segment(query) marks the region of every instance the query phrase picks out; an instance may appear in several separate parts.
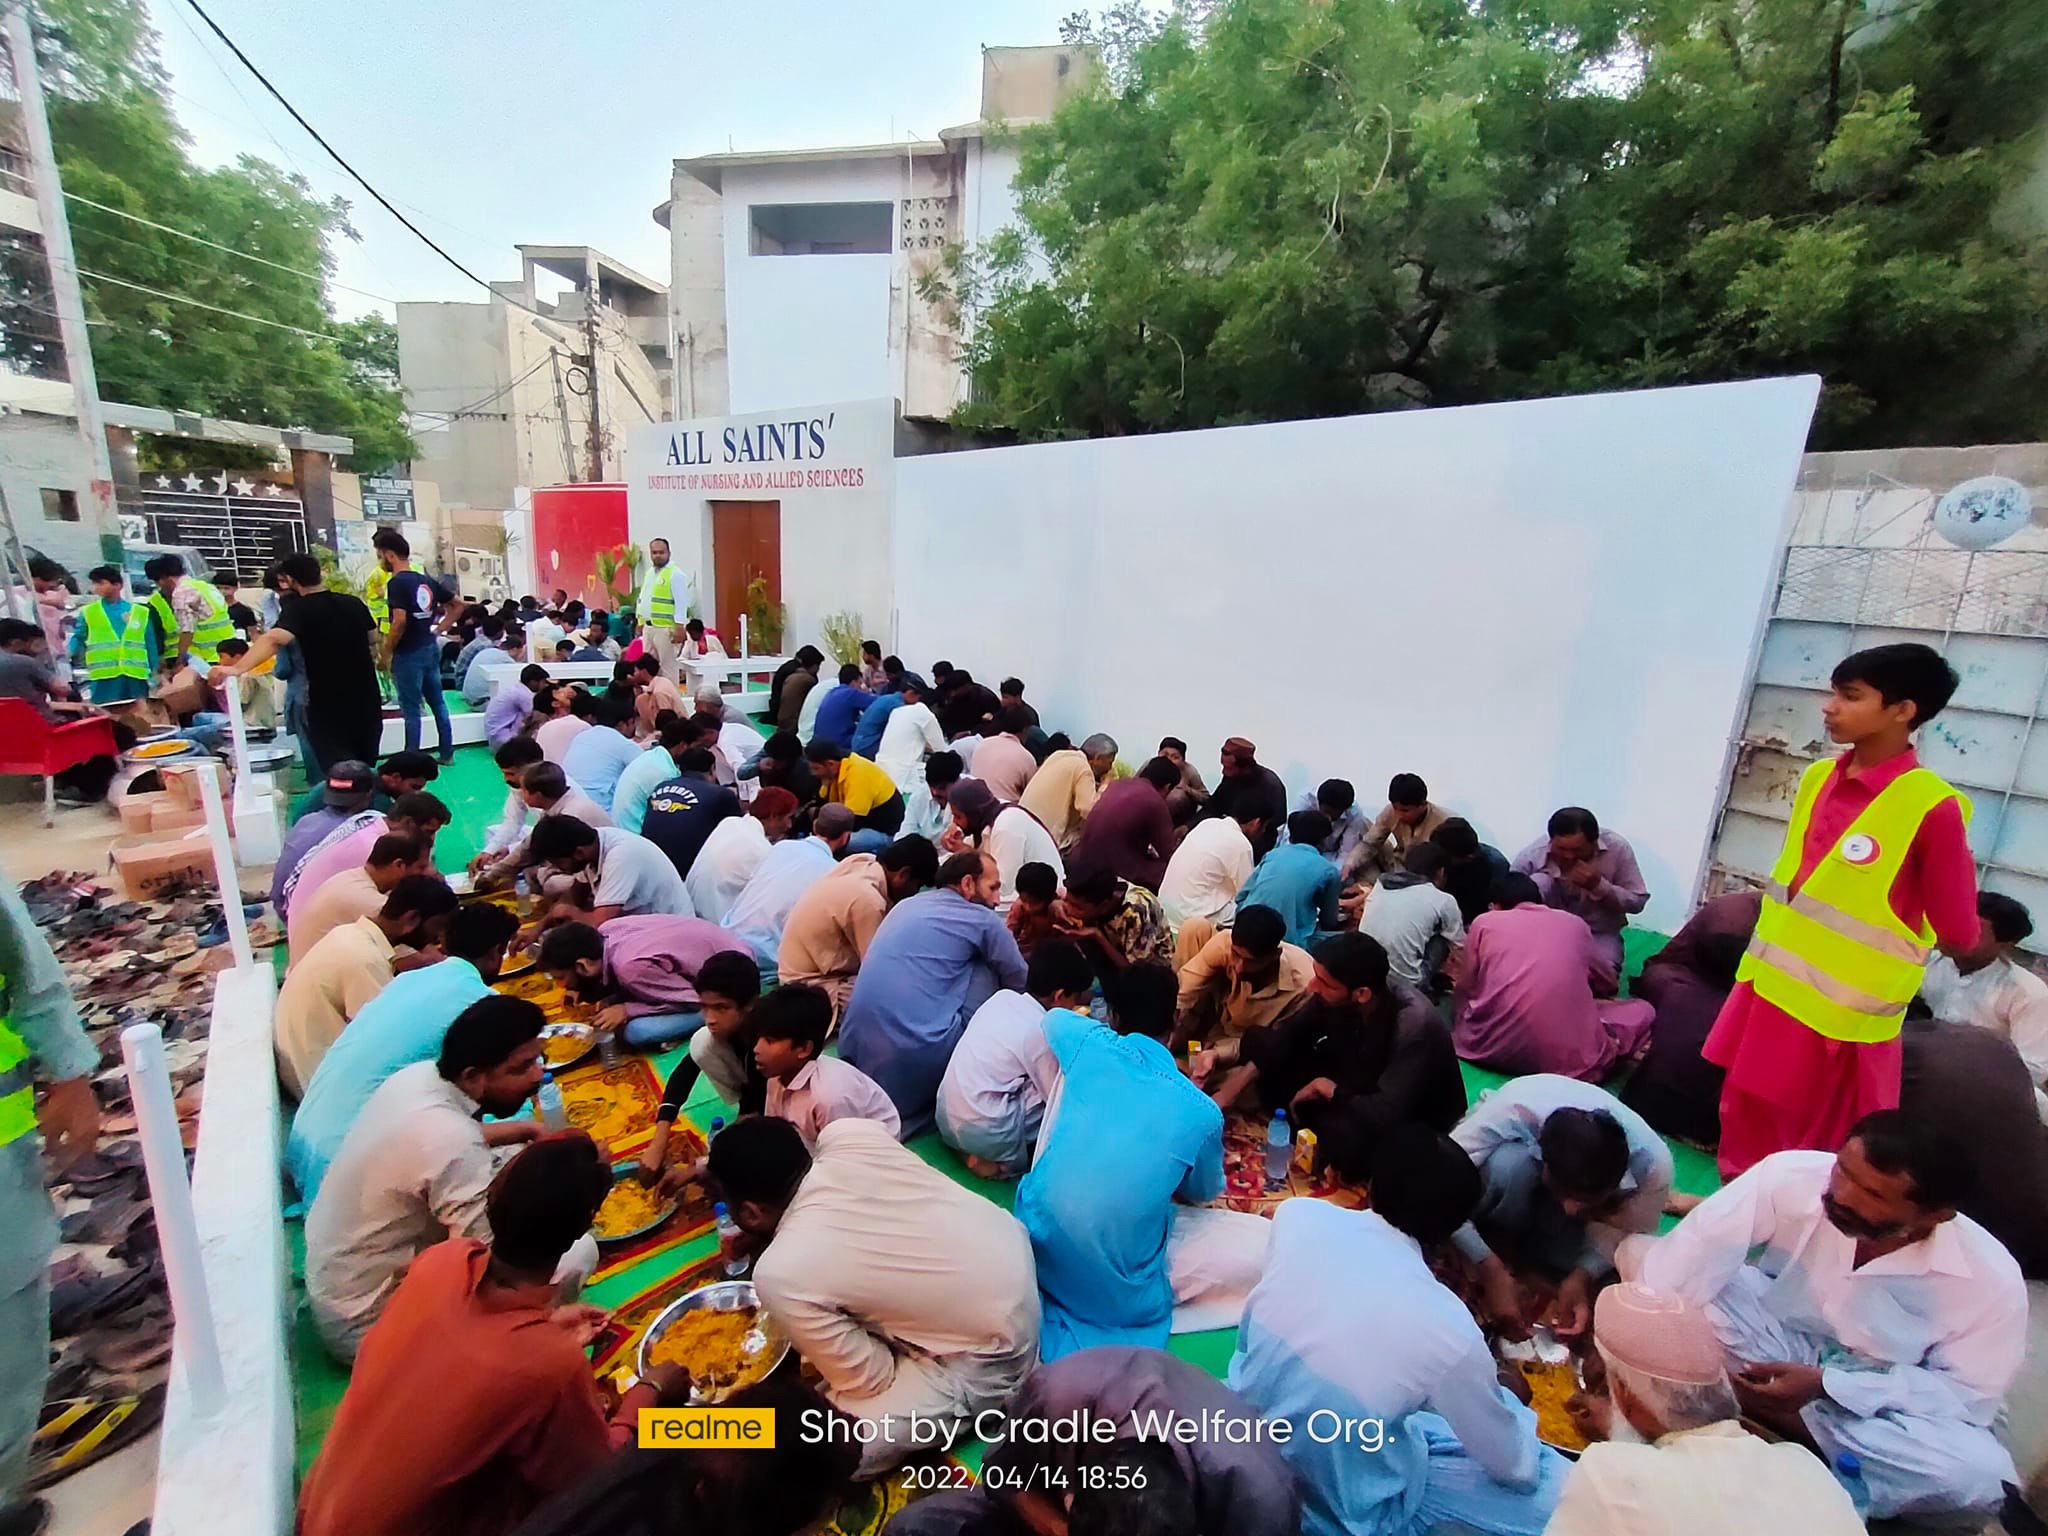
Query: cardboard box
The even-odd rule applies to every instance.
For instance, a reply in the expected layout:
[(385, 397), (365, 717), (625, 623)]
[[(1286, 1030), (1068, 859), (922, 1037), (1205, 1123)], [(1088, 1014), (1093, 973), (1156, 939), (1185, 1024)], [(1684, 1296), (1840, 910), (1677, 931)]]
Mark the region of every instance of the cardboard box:
[(165, 803), (153, 807), (148, 830), (160, 837), (165, 833), (180, 834), (205, 825), (204, 809), (194, 806), (180, 806), (166, 797)]
[(154, 813), (171, 805), (169, 794), (160, 790), (126, 794), (118, 803), (116, 808), (121, 819), (123, 831), (132, 834), (146, 833), (152, 829)]
[(113, 849), (113, 860), (127, 897), (132, 900), (151, 900), (177, 879), (195, 877), (210, 884), (213, 877), (212, 849), (203, 830), (170, 839), (152, 839)]

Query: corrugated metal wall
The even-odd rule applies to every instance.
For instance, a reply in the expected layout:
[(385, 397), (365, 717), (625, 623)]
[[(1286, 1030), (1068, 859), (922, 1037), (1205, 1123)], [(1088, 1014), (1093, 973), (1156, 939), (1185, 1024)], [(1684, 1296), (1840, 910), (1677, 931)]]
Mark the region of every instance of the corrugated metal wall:
[[(1705, 894), (1762, 881), (1781, 843), (1797, 776), (1816, 757), (1831, 752), (1819, 717), (1832, 667), (1853, 649), (1896, 640), (1920, 640), (1942, 651), (1962, 676), (1956, 699), (1919, 739), (1922, 761), (1968, 793), (1975, 809), (1969, 834), (1983, 888), (2009, 894), (2026, 904), (2036, 920), (2035, 948), (2048, 947), (2048, 730), (2040, 727), (2048, 698), (2048, 443), (1967, 449), (1808, 456), (1803, 465), (1793, 524), (1713, 848)], [(1960, 480), (1983, 474), (2004, 474), (2027, 486), (2034, 508), (2034, 524), (1995, 549), (1971, 552), (1948, 545), (1929, 522), (1939, 495)]]

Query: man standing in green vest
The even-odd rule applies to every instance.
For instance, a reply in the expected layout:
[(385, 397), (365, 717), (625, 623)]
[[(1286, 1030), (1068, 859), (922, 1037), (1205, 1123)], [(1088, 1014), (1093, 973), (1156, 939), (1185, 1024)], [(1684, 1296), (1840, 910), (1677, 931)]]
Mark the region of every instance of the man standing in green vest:
[(120, 566), (109, 564), (93, 568), (88, 577), (96, 598), (81, 610), (69, 644), (72, 662), (88, 671), (91, 701), (101, 706), (137, 701), (147, 696), (157, 654), (148, 606), (130, 603), (124, 595), (124, 579)]
[(660, 663), (661, 675), (673, 682), (679, 679), (679, 648), (685, 636), (689, 584), (687, 575), (679, 576), (670, 563), (670, 548), (667, 540), (655, 537), (648, 545), (651, 568), (638, 596), (636, 607), (646, 645)]
[(233, 636), (234, 630), (224, 597), (211, 583), (189, 575), (183, 558), (172, 553), (154, 557), (145, 564), (144, 573), (156, 586), (148, 602), (164, 625), (167, 635), (175, 637), (173, 653), (178, 660), (197, 659), (211, 665), (218, 661), (218, 643)]
[[(20, 1499), (49, 1368), (49, 1263), (58, 1239), (58, 1225), (37, 1143), (38, 1120), (51, 1166), (61, 1174), (95, 1149), (101, 1114), (89, 1077), (99, 1067), (99, 1052), (83, 1031), (57, 959), (22, 902), (11, 878), (0, 878), (0, 1231), (8, 1235), (0, 1245), (0, 1534), (44, 1530), (50, 1516), (44, 1501)], [(39, 1116), (35, 1103), (35, 1082), (48, 1085)]]

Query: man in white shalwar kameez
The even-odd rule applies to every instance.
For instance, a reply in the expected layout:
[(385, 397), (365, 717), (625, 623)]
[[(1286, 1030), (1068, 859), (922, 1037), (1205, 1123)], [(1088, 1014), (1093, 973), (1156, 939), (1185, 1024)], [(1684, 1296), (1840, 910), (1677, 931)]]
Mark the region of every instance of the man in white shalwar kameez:
[(1767, 1157), (1705, 1202), (1662, 1239), (1630, 1239), (1619, 1256), (1622, 1272), (1654, 1291), (1676, 1294), (1704, 1307), (1730, 1359), (1729, 1370), (1746, 1413), (1774, 1428), (1812, 1442), (1832, 1466), (1846, 1452), (1859, 1458), (1873, 1517), (1942, 1515), (1995, 1508), (2016, 1469), (1991, 1428), (2024, 1351), (2028, 1303), (2019, 1266), (1996, 1238), (1954, 1208), (1967, 1187), (1967, 1163), (1945, 1132), (1895, 1109), (1859, 1120), (1838, 1154), (1796, 1149)]

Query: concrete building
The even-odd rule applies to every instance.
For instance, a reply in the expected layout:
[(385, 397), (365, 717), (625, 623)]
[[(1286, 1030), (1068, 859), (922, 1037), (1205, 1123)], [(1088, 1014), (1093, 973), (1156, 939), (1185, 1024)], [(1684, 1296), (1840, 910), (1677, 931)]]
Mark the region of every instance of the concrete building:
[[(480, 302), (411, 302), (397, 304), (401, 383), (407, 395), (422, 453), (411, 464), (415, 479), (435, 481), (453, 522), (495, 526), (523, 488), (617, 478), (628, 430), (671, 415), (667, 289), (588, 246), (520, 245), (522, 273), (518, 282), (493, 283), (494, 297)], [(542, 272), (569, 284), (556, 298), (543, 297)], [(590, 365), (594, 319), (596, 366)]]
[(1014, 221), (1017, 151), (1001, 131), (1043, 121), (1093, 73), (1093, 56), (1078, 46), (984, 48), (979, 119), (940, 131), (936, 139), (803, 150), (712, 154), (674, 161), (669, 199), (653, 211), (671, 237), (670, 310), (676, 361), (675, 414), (687, 420), (844, 400), (893, 398), (907, 417), (945, 417), (966, 397), (958, 331), (947, 309), (920, 294), (920, 283), (955, 245), (975, 245)]

